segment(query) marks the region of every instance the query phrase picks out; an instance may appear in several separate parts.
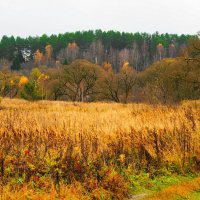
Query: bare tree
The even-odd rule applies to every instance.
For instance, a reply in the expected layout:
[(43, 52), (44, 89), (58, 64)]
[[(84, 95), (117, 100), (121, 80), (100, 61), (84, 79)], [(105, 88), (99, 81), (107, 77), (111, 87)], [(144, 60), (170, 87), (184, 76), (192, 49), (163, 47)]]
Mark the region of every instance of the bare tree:
[(113, 68), (113, 70), (118, 71), (121, 66), (119, 66), (119, 61), (118, 57), (119, 53), (119, 50), (111, 48), (110, 47), (109, 55), (107, 61), (108, 61), (112, 64)]
[(79, 49), (78, 45), (74, 42), (73, 43), (69, 43), (66, 49), (67, 58), (69, 61), (70, 62), (71, 62), (78, 58), (79, 53)]
[(169, 56), (172, 57), (170, 58), (175, 57), (176, 49), (175, 43), (174, 45), (173, 43), (169, 45)]
[(73, 43), (69, 43), (66, 48), (61, 50), (59, 53), (57, 58), (58, 58), (63, 64), (65, 59), (70, 63), (79, 57), (79, 49), (78, 45), (74, 42)]
[(114, 101), (118, 103), (120, 102), (120, 93), (121, 95), (120, 80), (119, 75), (114, 73), (115, 72), (111, 72), (106, 74), (105, 75), (104, 79), (102, 83), (101, 89), (100, 93), (101, 91), (102, 97), (103, 99), (108, 100)]
[(143, 69), (145, 69), (148, 65), (149, 63), (148, 62), (149, 54), (148, 49), (148, 45), (146, 40), (144, 40), (141, 47), (141, 61), (143, 64), (142, 70)]
[(103, 62), (104, 52), (104, 47), (101, 41), (99, 40), (95, 41), (94, 40), (90, 46), (90, 49), (89, 49), (91, 61), (97, 64), (101, 64)]
[(139, 69), (140, 55), (138, 47), (139, 46), (135, 43), (133, 43), (133, 45), (131, 49), (130, 50), (130, 56), (129, 60), (130, 58), (129, 62), (130, 60), (130, 65), (136, 67), (134, 68), (138, 71)]
[(127, 50), (126, 48), (122, 50), (119, 52), (119, 62), (121, 68), (125, 62), (129, 61), (130, 52), (128, 48)]

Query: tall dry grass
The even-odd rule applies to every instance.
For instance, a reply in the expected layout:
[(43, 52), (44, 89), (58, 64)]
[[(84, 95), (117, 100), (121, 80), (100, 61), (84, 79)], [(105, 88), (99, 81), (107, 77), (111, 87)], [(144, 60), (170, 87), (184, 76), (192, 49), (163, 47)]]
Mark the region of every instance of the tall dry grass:
[(178, 106), (157, 106), (141, 104), (126, 104), (128, 105), (109, 103), (73, 103), (40, 101), (42, 102), (29, 102), (21, 100), (15, 100), (3, 99), (0, 112), (0, 172), (3, 198), (6, 200), (11, 191), (21, 191), (25, 184), (34, 191), (38, 188), (43, 188), (44, 192), (49, 193), (55, 191), (58, 196), (67, 199), (63, 192), (63, 188), (75, 183), (80, 183), (82, 188), (82, 196), (92, 199), (100, 199), (105, 197), (105, 199), (124, 199), (128, 194), (128, 182), (126, 176), (121, 175), (122, 169), (131, 172), (131, 173), (142, 170), (149, 172), (161, 169), (163, 167), (178, 173), (184, 173), (185, 170), (198, 170), (198, 165), (200, 162), (200, 101), (184, 102)]

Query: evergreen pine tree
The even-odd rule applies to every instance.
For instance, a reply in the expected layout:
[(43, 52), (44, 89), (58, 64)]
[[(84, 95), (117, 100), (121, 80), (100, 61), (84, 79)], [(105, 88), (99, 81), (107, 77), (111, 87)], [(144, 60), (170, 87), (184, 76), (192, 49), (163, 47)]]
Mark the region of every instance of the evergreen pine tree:
[(21, 69), (21, 65), (19, 57), (15, 57), (11, 66), (11, 70), (16, 70), (17, 71)]

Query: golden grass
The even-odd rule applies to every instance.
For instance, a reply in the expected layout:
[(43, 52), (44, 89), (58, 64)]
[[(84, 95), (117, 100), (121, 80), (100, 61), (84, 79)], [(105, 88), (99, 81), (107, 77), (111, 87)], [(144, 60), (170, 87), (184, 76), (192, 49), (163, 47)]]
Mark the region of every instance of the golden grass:
[[(175, 106), (136, 104), (94, 103), (76, 103), (44, 101), (34, 102), (29, 102), (22, 100), (17, 100), (3, 99), (1, 103), (0, 116), (0, 163), (2, 183), (8, 192), (7, 194), (11, 194), (12, 188), (9, 184), (18, 185), (19, 180), (23, 179), (19, 189), (12, 189), (18, 194), (25, 188), (24, 183), (28, 184), (31, 182), (44, 184), (39, 178), (43, 176), (48, 177), (55, 189), (43, 185), (45, 191), (47, 187), (46, 198), (48, 200), (48, 195), (55, 191), (61, 195), (64, 188), (77, 181), (80, 183), (85, 191), (84, 195), (88, 198), (88, 194), (93, 195), (93, 199), (98, 199), (98, 195), (110, 195), (115, 199), (123, 199), (127, 194), (125, 179), (119, 174), (121, 168), (128, 169), (132, 172), (144, 169), (151, 172), (151, 168), (159, 169), (164, 166), (168, 168), (171, 165), (176, 165), (182, 172), (189, 165), (192, 170), (198, 168), (198, 163), (200, 159), (200, 101), (183, 102), (181, 105)], [(35, 187), (30, 186), (28, 192), (35, 191)], [(5, 199), (13, 199), (7, 195)]]
[[(94, 138), (98, 140), (98, 147), (99, 151), (107, 149), (110, 141), (118, 140), (120, 136), (125, 141), (125, 145), (131, 145), (132, 141), (131, 135), (134, 131), (134, 138), (138, 142), (146, 141), (148, 136), (149, 138), (152, 131), (156, 131), (158, 135), (162, 136), (164, 132), (169, 133), (169, 137), (173, 136), (174, 132), (178, 131), (184, 128), (187, 129), (182, 131), (191, 131), (197, 133), (193, 136), (198, 140), (194, 143), (199, 142), (200, 112), (200, 105), (199, 101), (191, 103), (186, 103), (181, 106), (176, 107), (160, 106), (153, 106), (142, 104), (126, 104), (128, 105), (109, 103), (72, 103), (58, 102), (42, 101), (33, 103), (21, 100), (14, 100), (4, 99), (2, 103), (3, 108), (0, 112), (0, 134), (4, 133), (13, 134), (10, 129), (10, 124), (12, 127), (12, 131), (22, 136), (24, 135), (31, 134), (43, 137), (49, 137), (49, 134), (60, 137), (64, 136), (69, 137), (79, 146), (80, 135), (88, 139), (88, 143)], [(189, 130), (193, 128), (195, 123), (195, 130)]]

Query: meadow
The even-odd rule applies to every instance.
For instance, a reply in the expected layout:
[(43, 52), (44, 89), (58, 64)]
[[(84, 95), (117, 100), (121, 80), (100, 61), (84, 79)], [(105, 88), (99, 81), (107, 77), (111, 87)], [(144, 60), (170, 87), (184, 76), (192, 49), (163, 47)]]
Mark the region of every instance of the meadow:
[(42, 101), (32, 102), (16, 99), (3, 99), (0, 105), (0, 199), (4, 200), (11, 199), (64, 199), (69, 200), (88, 199), (100, 200), (119, 199), (129, 199), (131, 194), (139, 193), (141, 189), (150, 190), (155, 186), (151, 181), (163, 177), (172, 177), (198, 174), (200, 167), (200, 101), (186, 101), (176, 105), (119, 104), (115, 103), (75, 103), (56, 101)]

